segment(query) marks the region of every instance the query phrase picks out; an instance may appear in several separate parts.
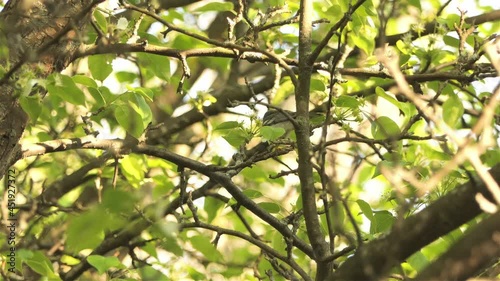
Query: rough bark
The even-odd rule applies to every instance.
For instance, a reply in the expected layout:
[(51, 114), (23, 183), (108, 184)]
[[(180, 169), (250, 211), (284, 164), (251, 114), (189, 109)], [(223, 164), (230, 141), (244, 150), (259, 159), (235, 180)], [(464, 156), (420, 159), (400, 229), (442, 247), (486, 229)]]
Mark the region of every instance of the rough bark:
[[(394, 225), (390, 233), (385, 236), (361, 246), (354, 255), (338, 268), (332, 280), (339, 281), (376, 280), (386, 275), (388, 271), (420, 249), (464, 224), (482, 213), (480, 208), (475, 199), (475, 194), (480, 193), (491, 200), (491, 195), (484, 184), (473, 181), (469, 182), (458, 187), (448, 194), (437, 200), (420, 212), (407, 218), (403, 221)], [(496, 182), (500, 184), (500, 164), (489, 170)]]
[(469, 231), (455, 244), (444, 254), (422, 271), (413, 281), (428, 281), (451, 280), (464, 280), (471, 276), (473, 276), (493, 261), (500, 257), (500, 212), (499, 212), (485, 219), (475, 226)]
[(25, 0), (10, 0), (0, 14), (1, 35), (9, 50), (9, 58), (2, 58), (1, 65), (7, 65), (6, 72), (0, 79), (0, 180), (3, 176), (7, 168), (12, 165), (19, 156), (21, 152), (18, 144), (27, 123), (28, 117), (19, 104), (20, 86), (16, 83), (19, 76), (29, 72), (34, 78), (43, 78), (54, 72), (62, 71), (73, 59), (75, 53), (81, 44), (81, 32), (90, 18), (92, 7), (102, 1), (80, 0), (67, 0), (63, 1), (43, 0), (39, 1)]

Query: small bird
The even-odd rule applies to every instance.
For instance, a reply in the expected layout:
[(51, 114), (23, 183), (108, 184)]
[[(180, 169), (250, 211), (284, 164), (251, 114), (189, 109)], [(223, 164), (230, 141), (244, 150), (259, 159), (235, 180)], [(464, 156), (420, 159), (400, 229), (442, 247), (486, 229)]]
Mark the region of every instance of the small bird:
[[(263, 125), (266, 126), (277, 127), (285, 129), (286, 132), (293, 130), (294, 128), (292, 121), (291, 122), (290, 118), (296, 119), (296, 113), (288, 110), (279, 111), (275, 109), (269, 109), (265, 114), (263, 117)], [(282, 113), (286, 111), (286, 114)]]
[[(278, 128), (283, 128), (285, 131), (284, 137), (294, 130), (294, 125), (292, 121), (296, 119), (296, 112), (285, 110), (278, 110), (270, 108), (263, 117), (263, 126), (268, 126)], [(312, 119), (322, 115), (322, 113), (318, 112), (310, 112), (309, 115), (310, 119)], [(316, 125), (312, 127), (317, 127)]]

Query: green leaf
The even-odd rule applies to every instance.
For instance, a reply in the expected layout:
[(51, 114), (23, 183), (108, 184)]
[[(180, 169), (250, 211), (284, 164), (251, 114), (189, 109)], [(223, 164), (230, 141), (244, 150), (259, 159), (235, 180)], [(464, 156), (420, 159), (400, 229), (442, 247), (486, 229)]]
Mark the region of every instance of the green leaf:
[(376, 169), (376, 166), (369, 165), (365, 166), (363, 165), (359, 172), (358, 177), (358, 184), (361, 185), (365, 183), (367, 181), (371, 179), (372, 179)]
[(91, 78), (87, 76), (83, 75), (74, 75), (72, 78), (75, 83), (83, 85), (88, 87), (92, 87), (97, 88), (98, 86), (96, 82)]
[(357, 109), (360, 107), (361, 103), (355, 98), (350, 96), (345, 95), (341, 95), (335, 102), (335, 105), (339, 107), (344, 107), (353, 109)]
[(85, 97), (83, 91), (80, 90), (72, 79), (71, 77), (65, 75), (59, 74), (52, 74), (47, 78), (47, 82), (46, 86), (49, 94), (54, 95), (59, 97), (63, 100), (71, 103), (75, 105), (85, 105)]
[(54, 273), (53, 267), (51, 262), (43, 253), (39, 251), (34, 251), (32, 257), (24, 261), (32, 270), (36, 272), (42, 276), (54, 281), (61, 280), (59, 276)]
[(153, 257), (157, 259), (158, 259), (157, 245), (156, 241), (151, 241), (139, 248), (147, 253)]
[(152, 195), (154, 199), (159, 199), (168, 194), (168, 192), (169, 192), (175, 188), (174, 184), (169, 180), (163, 177), (163, 176), (158, 175), (153, 177), (153, 180), (155, 184)]
[(223, 12), (224, 11), (232, 11), (234, 10), (233, 3), (229, 2), (209, 2), (209, 3), (202, 6), (201, 6), (192, 12), (199, 13), (211, 11)]
[(352, 21), (347, 24), (353, 31), (351, 37), (353, 44), (363, 50), (367, 55), (371, 55), (375, 47), (375, 40), (374, 40), (377, 35), (377, 29), (370, 25), (369, 21), (366, 20), (369, 18), (368, 12), (366, 8), (361, 5), (355, 12), (352, 16)]
[(417, 8), (419, 10), (421, 10), (421, 0), (409, 0), (408, 3), (413, 6)]
[(327, 14), (329, 16), (331, 21), (334, 22), (336, 22), (341, 19), (342, 15), (346, 12), (344, 11), (343, 11), (341, 6), (337, 4), (331, 3), (328, 8), (325, 12), (324, 11), (325, 18)]
[(108, 32), (107, 28), (108, 24), (107, 19), (98, 9), (95, 9), (93, 15), (95, 19), (97, 24), (100, 28), (102, 32), (106, 33)]
[(99, 86), (101, 87), (98, 87), (99, 92), (103, 98), (106, 103), (107, 104), (111, 103), (117, 99), (117, 96), (110, 91), (108, 87), (103, 86)]
[(137, 56), (141, 66), (145, 70), (149, 72), (155, 76), (165, 81), (169, 81), (171, 76), (170, 73), (170, 58), (164, 56), (145, 53), (138, 53)]
[(153, 102), (154, 94), (154, 92), (150, 89), (142, 87), (135, 87), (137, 88), (132, 88), (131, 91), (140, 95), (146, 100), (150, 102)]
[(102, 199), (102, 206), (112, 213), (123, 215), (123, 214), (128, 212), (132, 212), (135, 210), (130, 207), (135, 205), (136, 201), (132, 193), (128, 192), (124, 190), (112, 189), (107, 189), (103, 192)]
[[(262, 192), (259, 191), (254, 189), (245, 189), (242, 193), (250, 199), (253, 199), (262, 198), (263, 196)], [(251, 168), (245, 168), (245, 170), (254, 170)]]
[(448, 30), (453, 30), (454, 28), (454, 24), (458, 24), (460, 21), (460, 17), (458, 14), (454, 13), (446, 16), (446, 18), (441, 17), (437, 18), (437, 22), (441, 24), (443, 24), (447, 26)]
[(105, 106), (106, 104), (105, 100), (100, 90), (96, 88), (90, 87), (87, 88), (87, 89), (92, 97), (94, 98), (95, 103), (93, 109), (94, 110)]
[(443, 109), (443, 118), (446, 124), (452, 128), (456, 128), (459, 122), (462, 117), (464, 112), (464, 108), (462, 102), (458, 96), (456, 94), (452, 93), (444, 103), (442, 107)]
[(352, 40), (354, 44), (365, 52), (366, 54), (370, 55), (372, 54), (375, 47), (375, 42), (374, 40), (375, 36), (375, 32), (373, 28), (366, 25), (361, 25), (359, 28), (360, 33), (354, 33), (351, 37)]
[(284, 128), (278, 127), (268, 126), (264, 126), (260, 129), (260, 133), (264, 140), (271, 141), (273, 141), (281, 137), (282, 136), (286, 133), (286, 130)]
[(294, 88), (295, 90), (293, 83), (290, 78), (290, 77), (287, 76), (283, 78), (281, 83), (276, 92), (276, 93), (271, 101), (270, 100), (271, 104), (280, 104), (294, 93)]
[(499, 163), (500, 163), (500, 150), (496, 149), (488, 149), (487, 152), (482, 155), (481, 154), (481, 159), (487, 166), (492, 167)]
[(42, 111), (42, 106), (41, 99), (39, 95), (31, 96), (24, 96), (24, 95), (20, 97), (20, 104), (23, 110), (29, 115), (30, 119), (31, 122), (36, 123), (36, 122)]
[(123, 71), (119, 71), (115, 73), (115, 76), (118, 81), (122, 83), (133, 83), (138, 77), (138, 75), (134, 73), (130, 72)]
[(311, 79), (311, 83), (310, 85), (311, 91), (317, 91), (322, 92), (326, 90), (325, 80), (324, 82), (321, 78), (322, 77), (314, 77)]
[(223, 258), (221, 254), (217, 249), (206, 236), (198, 235), (194, 236), (189, 239), (193, 247), (194, 248), (202, 254), (203, 254), (206, 259), (213, 262), (219, 262), (223, 261)]
[(114, 114), (117, 121), (126, 131), (134, 137), (138, 138), (141, 136), (145, 129), (152, 120), (152, 112), (149, 106), (145, 101), (143, 96), (132, 92), (128, 92), (120, 96), (119, 100), (114, 103)]
[(221, 123), (214, 128), (214, 130), (226, 130), (230, 129), (239, 128), (241, 127), (241, 124), (239, 122), (235, 121), (229, 121)]
[(401, 53), (404, 54), (410, 54), (411, 50), (411, 46), (405, 43), (401, 40), (399, 40), (396, 42), (396, 46)]
[(61, 262), (67, 265), (69, 265), (71, 266), (79, 264), (81, 261), (81, 260), (68, 255), (62, 255), (61, 260)]
[(374, 138), (379, 140), (397, 136), (401, 134), (401, 132), (399, 127), (393, 120), (388, 117), (384, 116), (377, 118), (376, 120), (372, 122), (371, 131)]
[(401, 102), (396, 99), (392, 96), (386, 93), (384, 89), (380, 87), (376, 87), (375, 91), (376, 95), (386, 100), (397, 107), (399, 109), (406, 115), (404, 116), (410, 116), (414, 115), (412, 114), (415, 110), (415, 108), (411, 103), (407, 103)]
[(113, 70), (111, 63), (112, 59), (113, 58), (108, 55), (95, 55), (88, 57), (88, 61), (89, 69), (93, 77), (98, 80), (103, 81), (109, 76)]
[(246, 143), (247, 141), (246, 134), (240, 131), (242, 130), (237, 130), (237, 131), (229, 133), (223, 136), (224, 139), (232, 146), (237, 148)]
[(229, 122), (224, 122), (218, 125), (215, 130), (232, 146), (238, 148), (242, 145), (246, 143), (251, 139), (251, 135), (243, 127), (241, 123), (234, 121), (227, 121)]
[[(107, 224), (106, 220), (107, 216), (97, 209), (79, 215), (75, 217), (70, 218), (66, 233), (67, 237), (66, 242), (66, 247), (69, 252), (76, 253), (84, 249), (92, 249), (101, 243), (104, 238), (105, 225)], [(85, 236), (85, 240), (81, 238)]]
[[(278, 231), (274, 231), (268, 234), (271, 235), (271, 247), (277, 251), (281, 253), (282, 253), (286, 252), (284, 251), (287, 247), (286, 242), (281, 233), (277, 232)], [(266, 237), (265, 240), (270, 239)]]
[(243, 267), (228, 267), (228, 268), (224, 270), (221, 274), (224, 278), (224, 280), (230, 280), (230, 279), (234, 280), (234, 277), (240, 277), (239, 280), (250, 280), (248, 279), (241, 279), (242, 275), (244, 276), (245, 272)]
[(154, 268), (151, 266), (142, 266), (138, 268), (138, 272), (140, 273), (141, 280), (145, 280), (164, 281), (171, 281), (171, 279), (169, 278), (163, 273), (158, 269), (158, 270)]
[(219, 211), (226, 205), (221, 201), (211, 197), (206, 197), (204, 201), (204, 208), (203, 208), (207, 214), (207, 222), (210, 223), (216, 218), (219, 213)]
[(370, 206), (366, 201), (359, 199), (356, 201), (358, 205), (361, 210), (361, 211), (365, 216), (366, 217), (371, 221), (373, 218), (373, 214), (372, 210)]
[(96, 268), (100, 275), (104, 273), (111, 268), (124, 269), (127, 267), (121, 263), (118, 259), (118, 258), (114, 256), (110, 256), (106, 257), (98, 255), (91, 255), (87, 257), (87, 262), (88, 260), (89, 264)]
[(281, 210), (281, 206), (275, 203), (271, 202), (262, 202), (257, 204), (265, 210), (270, 213), (279, 213)]
[(124, 157), (120, 162), (120, 169), (130, 184), (135, 187), (139, 187), (141, 182), (144, 178), (145, 174), (144, 173), (145, 166), (141, 158), (136, 155), (131, 154)]
[(142, 134), (145, 128), (142, 123), (142, 119), (141, 115), (136, 112), (127, 102), (126, 104), (122, 104), (115, 107), (114, 111), (114, 115), (119, 125), (123, 127), (126, 131), (134, 137), (139, 138)]
[(383, 210), (385, 211), (374, 211), (373, 213), (374, 215), (371, 221), (370, 230), (370, 234), (375, 234), (382, 233), (390, 229), (392, 225), (395, 220), (395, 218), (390, 212)]
[(165, 236), (162, 243), (161, 244), (163, 249), (171, 253), (172, 253), (178, 257), (182, 257), (184, 253), (183, 250), (183, 248), (179, 246), (178, 241), (176, 238), (168, 236)]
[(448, 154), (441, 151), (436, 150), (434, 147), (426, 144), (421, 144), (422, 154), (427, 158), (431, 160), (438, 160), (442, 161), (442, 160), (446, 161), (451, 159), (453, 157), (452, 156)]
[[(25, 249), (17, 249), (16, 257), (17, 256), (15, 263), (15, 267), (18, 271), (22, 271), (23, 269), (23, 262), (24, 264), (26, 260), (32, 259), (35, 254), (36, 251), (32, 251)], [(11, 266), (10, 262), (7, 262), (8, 265)]]

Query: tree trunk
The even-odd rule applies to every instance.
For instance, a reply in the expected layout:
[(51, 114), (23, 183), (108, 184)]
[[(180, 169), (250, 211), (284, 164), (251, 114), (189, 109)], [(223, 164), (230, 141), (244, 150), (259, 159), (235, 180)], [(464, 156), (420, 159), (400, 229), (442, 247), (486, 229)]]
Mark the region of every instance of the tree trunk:
[(39, 1), (27, 0), (10, 0), (0, 13), (1, 38), (3, 45), (8, 47), (9, 56), (0, 58), (0, 64), (6, 66), (5, 73), (0, 79), (0, 180), (8, 168), (20, 158), (21, 154), (19, 142), (28, 120), (27, 114), (23, 111), (19, 103), (21, 85), (17, 84), (18, 78), (28, 74), (35, 78), (46, 78), (50, 73), (62, 71), (73, 60), (75, 52), (82, 43), (80, 33), (89, 21), (93, 6), (103, 1), (93, 0), (43, 0)]

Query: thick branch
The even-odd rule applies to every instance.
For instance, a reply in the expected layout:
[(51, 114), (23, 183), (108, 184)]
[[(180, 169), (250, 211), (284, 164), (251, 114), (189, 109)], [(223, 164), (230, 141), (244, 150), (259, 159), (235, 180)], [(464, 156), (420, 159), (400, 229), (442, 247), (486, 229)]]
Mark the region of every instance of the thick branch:
[(420, 273), (413, 281), (462, 280), (464, 280), (474, 275), (489, 264), (493, 260), (500, 256), (500, 212), (497, 213), (485, 219), (475, 226), (468, 232), (444, 254)]
[(91, 161), (71, 174), (63, 177), (62, 179), (55, 182), (48, 186), (40, 196), (44, 202), (52, 203), (56, 203), (61, 197), (69, 192), (81, 184), (83, 178), (84, 179), (88, 172), (105, 164), (110, 157), (110, 155), (104, 155), (100, 157)]
[(26, 70), (31, 71), (35, 77), (42, 78), (56, 71), (60, 71), (70, 63), (79, 43), (77, 34), (84, 28), (93, 7), (102, 1), (65, 0), (67, 1), (9, 1), (0, 14), (0, 23), (2, 34), (5, 38), (9, 51), (9, 64), (4, 61), (0, 61), (2, 65), (10, 65), (9, 70), (1, 77), (0, 98), (0, 178), (2, 178), (7, 167), (13, 164), (20, 155), (20, 149), (18, 142), (21, 137), (27, 122), (27, 117), (18, 102), (19, 90), (15, 85), (11, 75), (27, 64)]
[[(403, 261), (414, 253), (438, 238), (461, 226), (478, 215), (482, 212), (474, 198), (477, 193), (482, 193), (487, 199), (491, 197), (484, 184), (470, 181), (437, 200), (422, 211), (396, 224), (388, 235), (364, 245), (334, 273), (335, 281), (375, 280), (383, 276), (392, 268)], [(489, 170), (496, 182), (500, 182), (500, 164)]]
[(310, 125), (309, 115), (310, 87), (313, 63), (311, 59), (312, 49), (312, 25), (313, 3), (309, 0), (300, 0), (300, 7), (299, 34), (299, 75), (298, 84), (295, 89), (295, 95), (297, 118), (297, 124), (294, 124), (297, 139), (298, 155), (298, 174), (300, 181), (303, 209), (307, 232), (309, 240), (315, 253), (315, 259), (317, 263), (317, 269), (316, 280), (326, 280), (331, 273), (332, 268), (332, 262), (325, 262), (326, 258), (329, 254), (329, 248), (323, 235), (316, 204), (316, 197), (311, 160)]

